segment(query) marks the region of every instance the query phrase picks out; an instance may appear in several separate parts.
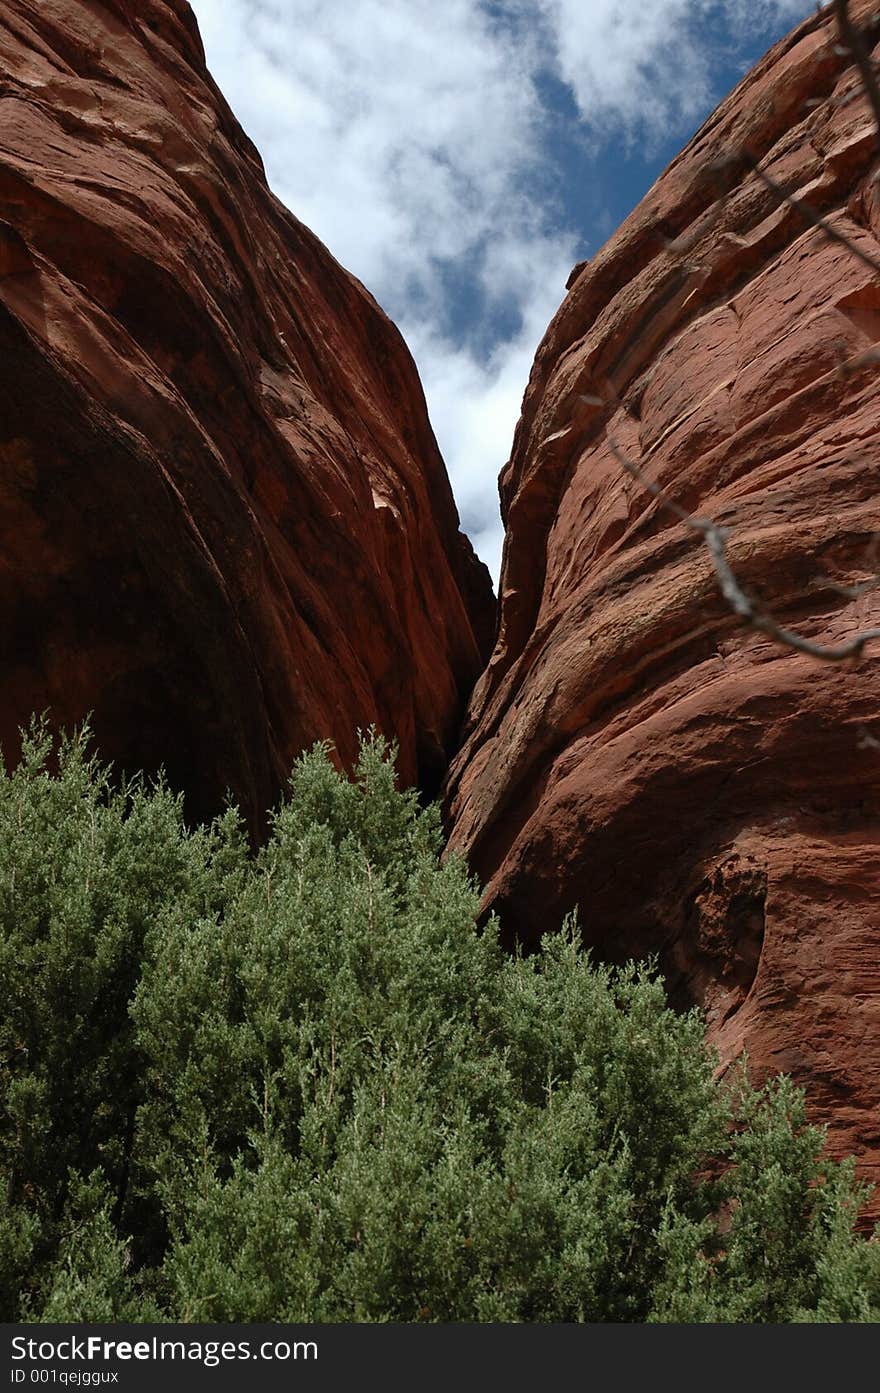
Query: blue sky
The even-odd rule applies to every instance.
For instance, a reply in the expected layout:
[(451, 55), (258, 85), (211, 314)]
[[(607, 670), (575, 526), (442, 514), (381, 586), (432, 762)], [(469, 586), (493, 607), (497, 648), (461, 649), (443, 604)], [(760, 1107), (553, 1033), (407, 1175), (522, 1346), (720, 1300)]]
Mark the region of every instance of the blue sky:
[(464, 528), (497, 579), (502, 537), (495, 481), (508, 455), (535, 348), (561, 300), (570, 266), (597, 251), (718, 102), (770, 45), (815, 7), (814, 0), (193, 0), (212, 73), (262, 155), (273, 190), (369, 288), (400, 328), (419, 366), (433, 425), (450, 473)]

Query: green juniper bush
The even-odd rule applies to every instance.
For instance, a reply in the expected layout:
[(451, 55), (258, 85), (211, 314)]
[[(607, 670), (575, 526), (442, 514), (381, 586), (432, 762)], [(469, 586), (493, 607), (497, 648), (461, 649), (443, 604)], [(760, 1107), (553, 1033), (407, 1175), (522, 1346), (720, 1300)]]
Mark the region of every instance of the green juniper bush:
[(162, 782), (116, 782), (89, 751), (88, 731), (57, 742), (34, 721), (15, 770), (0, 769), (0, 1063), (3, 1099), (0, 1152), (6, 1203), (0, 1222), (0, 1307), (6, 1321), (867, 1321), (880, 1319), (880, 1246), (853, 1228), (863, 1196), (850, 1165), (826, 1160), (821, 1132), (805, 1124), (803, 1098), (784, 1077), (755, 1090), (742, 1072), (719, 1084), (698, 1012), (674, 1013), (650, 964), (614, 969), (592, 962), (570, 921), (530, 958), (504, 954), (493, 922), (477, 931), (479, 892), (459, 858), (443, 859), (438, 811), (395, 787), (393, 752), (377, 735), (365, 738), (353, 782), (336, 771), (323, 745), (300, 758), (264, 849), (252, 855), (235, 809), (206, 827), (186, 828), (180, 799)]

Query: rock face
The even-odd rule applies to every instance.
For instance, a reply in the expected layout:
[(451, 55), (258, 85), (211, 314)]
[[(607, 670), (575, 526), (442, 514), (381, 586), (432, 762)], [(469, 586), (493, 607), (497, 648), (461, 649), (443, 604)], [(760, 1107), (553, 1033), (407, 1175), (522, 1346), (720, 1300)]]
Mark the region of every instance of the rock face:
[[(872, 257), (880, 258), (880, 190), (868, 177), (877, 139), (856, 72), (824, 10), (777, 45), (721, 106), (594, 261), (580, 269), (537, 354), (502, 491), (507, 530), (498, 642), (470, 706), (465, 744), (450, 773), (447, 804), (454, 846), (467, 855), (510, 934), (531, 943), (577, 906), (585, 938), (609, 959), (657, 952), (677, 1003), (701, 1002), (725, 1064), (746, 1049), (755, 1072), (783, 1070), (807, 1087), (815, 1118), (830, 1123), (832, 1148), (858, 1154), (866, 1178), (880, 1180), (880, 642), (867, 646), (859, 660), (836, 665), (785, 649), (738, 623), (718, 591), (704, 543), (622, 469), (613, 444), (685, 508), (729, 527), (729, 556), (743, 585), (787, 625), (815, 641), (834, 642), (880, 622), (880, 590), (843, 595), (878, 569), (880, 381), (871, 348), (880, 338), (880, 276), (773, 194), (745, 157)], [(872, 48), (880, 34), (876, 3), (851, 6)]]
[(269, 192), (258, 156), (207, 73), (196, 22), (185, 0), (0, 0), (0, 622), (0, 746), (14, 760), (19, 726), (36, 709), (69, 726), (91, 712), (102, 754), (128, 768), (165, 766), (196, 816), (217, 809), (229, 787), (257, 830), (298, 752), (318, 738), (332, 738), (345, 762), (356, 752), (356, 731), (373, 723), (400, 740), (402, 778), (437, 788), (494, 623), (490, 580), (462, 534), (413, 363), (398, 333), (364, 289)]

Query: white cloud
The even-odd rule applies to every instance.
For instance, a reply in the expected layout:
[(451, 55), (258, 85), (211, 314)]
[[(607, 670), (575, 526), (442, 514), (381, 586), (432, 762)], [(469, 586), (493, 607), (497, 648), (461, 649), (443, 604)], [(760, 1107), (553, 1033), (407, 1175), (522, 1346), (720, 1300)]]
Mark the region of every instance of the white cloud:
[(643, 139), (650, 146), (702, 115), (713, 100), (713, 38), (723, 31), (728, 39), (745, 41), (753, 34), (765, 34), (768, 27), (795, 23), (816, 7), (813, 0), (585, 0), (534, 0), (548, 23), (555, 67), (564, 81), (570, 86), (583, 119), (596, 133), (622, 134)]
[[(729, 27), (743, 33), (769, 19), (794, 21), (812, 7), (808, 0), (430, 0), (193, 0), (212, 73), (263, 157), (272, 188), (370, 289), (400, 326), (418, 361), (433, 423), (466, 527), (497, 579), (501, 532), (495, 480), (507, 457), (535, 348), (563, 294), (571, 263), (592, 249), (565, 222), (551, 192), (560, 175), (537, 82), (548, 71), (569, 85), (586, 123), (601, 138), (669, 129), (700, 114), (712, 100), (706, 25), (721, 10)], [(703, 20), (702, 39), (690, 22)]]
[[(335, 252), (398, 315), (408, 302), (407, 281), (429, 291), (441, 277), (442, 264), (473, 256), (497, 230), (529, 164), (540, 156), (541, 109), (532, 87), (526, 53), (506, 31), (493, 28), (475, 0), (346, 0), (345, 5), (301, 0), (195, 0), (210, 63), (228, 99), (260, 149), (274, 188)], [(512, 214), (522, 233), (540, 232), (541, 212), (520, 199)]]
[(517, 332), (498, 341), (487, 353), (467, 344), (455, 346), (424, 321), (400, 324), (428, 390), (431, 412), (449, 468), (463, 526), (497, 581), (504, 535), (497, 502), (497, 476), (508, 457), (536, 347), (557, 308), (573, 258), (571, 242), (562, 236), (556, 243), (546, 242), (538, 259), (533, 250), (511, 243), (498, 245), (491, 254), (493, 264), (485, 279), (495, 276), (515, 289), (522, 320)]

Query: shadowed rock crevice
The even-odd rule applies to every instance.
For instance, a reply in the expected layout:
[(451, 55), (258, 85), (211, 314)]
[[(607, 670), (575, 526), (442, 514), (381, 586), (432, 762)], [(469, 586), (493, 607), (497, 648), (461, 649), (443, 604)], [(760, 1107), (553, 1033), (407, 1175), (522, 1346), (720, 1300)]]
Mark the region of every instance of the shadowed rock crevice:
[(668, 962), (663, 964), (672, 1002), (682, 1008), (697, 1004), (705, 1011), (709, 1026), (723, 1025), (742, 1005), (754, 984), (764, 943), (767, 890), (767, 872), (754, 865), (744, 864), (734, 853), (715, 866), (684, 901), (682, 926), (671, 949)]

